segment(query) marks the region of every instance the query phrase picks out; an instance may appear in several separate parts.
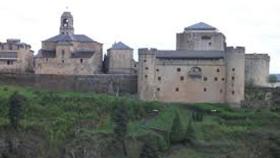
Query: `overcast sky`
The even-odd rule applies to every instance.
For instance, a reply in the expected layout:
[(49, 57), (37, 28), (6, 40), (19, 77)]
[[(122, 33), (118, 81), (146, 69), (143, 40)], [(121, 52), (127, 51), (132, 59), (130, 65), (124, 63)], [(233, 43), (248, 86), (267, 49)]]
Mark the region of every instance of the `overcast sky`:
[(41, 41), (58, 34), (61, 14), (68, 7), (74, 17), (75, 34), (85, 34), (95, 40), (104, 44), (104, 52), (116, 41), (122, 41), (134, 49), (135, 56), (137, 56), (137, 48), (150, 47), (161, 49), (175, 49), (176, 41), (176, 33), (183, 32), (183, 28), (198, 22), (205, 22), (217, 28), (226, 35), (228, 46), (246, 46), (246, 53), (268, 53), (271, 57), (271, 73), (280, 73), (280, 0), (174, 0), (75, 0), (0, 0), (0, 41), (4, 42), (8, 38), (19, 38), (24, 42), (32, 45), (33, 50), (36, 52), (40, 49)]

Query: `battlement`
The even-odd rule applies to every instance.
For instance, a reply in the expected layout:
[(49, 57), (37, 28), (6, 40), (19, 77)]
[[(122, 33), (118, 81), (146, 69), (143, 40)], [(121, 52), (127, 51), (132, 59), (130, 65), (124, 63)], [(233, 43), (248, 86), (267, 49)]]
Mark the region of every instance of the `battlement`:
[(248, 59), (254, 60), (255, 59), (263, 60), (270, 61), (270, 56), (267, 54), (259, 54), (253, 53), (251, 54), (245, 54), (245, 58)]
[(231, 46), (232, 47), (226, 47), (226, 53), (245, 53), (245, 47), (239, 46), (235, 47)]
[(19, 44), (20, 43), (20, 39), (7, 39), (7, 43), (10, 44)]
[(27, 43), (23, 43), (19, 40), (21, 39), (7, 39), (5, 43), (0, 42), (0, 47), (1, 45), (2, 49), (5, 49), (4, 45), (5, 47), (5, 45), (9, 45), (9, 50), (10, 48), (13, 49), (11, 46), (18, 46), (15, 48), (19, 49), (20, 48), (31, 49), (31, 45), (25, 44)]
[(157, 49), (155, 48), (142, 48), (138, 49), (139, 56), (140, 55), (154, 55), (157, 51)]

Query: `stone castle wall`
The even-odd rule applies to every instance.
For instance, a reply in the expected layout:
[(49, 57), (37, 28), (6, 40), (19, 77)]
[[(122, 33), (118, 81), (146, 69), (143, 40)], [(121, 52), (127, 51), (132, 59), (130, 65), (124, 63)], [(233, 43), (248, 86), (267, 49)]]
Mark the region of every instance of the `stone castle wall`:
[(100, 74), (85, 76), (80, 76), (58, 75), (49, 75), (27, 74), (16, 74), (0, 73), (0, 84), (5, 85), (16, 85), (23, 86), (32, 87), (36, 89), (57, 90), (75, 91), (88, 92), (95, 92), (100, 93), (117, 94), (117, 93), (124, 94), (137, 94), (137, 75), (113, 74)]
[(187, 31), (189, 32), (178, 33), (176, 37), (177, 38), (176, 49), (177, 50), (219, 50), (223, 51), (225, 47), (224, 40), (225, 42), (225, 38), (223, 34), (219, 32), (211, 31), (207, 32), (195, 31)]
[(135, 70), (133, 58), (133, 50), (127, 49), (129, 50), (118, 50), (110, 49), (112, 50), (108, 50), (108, 55), (109, 63), (108, 67), (109, 69), (108, 73), (113, 73), (111, 74), (120, 73), (124, 73), (128, 74), (131, 73), (135, 73)]
[(226, 52), (226, 62), (225, 60), (226, 66), (226, 102), (232, 104), (240, 103), (244, 99), (245, 75), (245, 48), (243, 47), (235, 47), (237, 48), (231, 47), (227, 47)]
[(263, 87), (268, 86), (268, 82), (267, 81), (269, 74), (269, 70), (270, 56), (269, 58), (268, 54), (246, 54), (245, 57), (245, 80), (247, 84), (257, 86)]

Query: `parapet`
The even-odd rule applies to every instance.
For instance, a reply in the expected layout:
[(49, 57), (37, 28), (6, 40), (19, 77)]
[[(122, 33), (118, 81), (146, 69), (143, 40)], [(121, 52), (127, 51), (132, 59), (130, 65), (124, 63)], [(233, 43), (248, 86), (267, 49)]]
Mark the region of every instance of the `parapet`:
[(237, 46), (238, 47), (234, 47), (230, 46), (232, 47), (226, 47), (226, 53), (245, 53), (245, 47)]
[(138, 54), (141, 55), (155, 55), (157, 51), (157, 49), (153, 48), (142, 48), (138, 49)]
[(252, 54), (245, 54), (245, 58), (248, 59), (254, 60), (255, 59), (263, 60), (270, 61), (270, 56), (267, 54), (263, 54), (265, 53), (261, 54), (254, 53)]
[(20, 44), (20, 39), (7, 39), (7, 43), (10, 44)]
[(0, 42), (0, 47), (1, 45), (2, 49), (5, 49), (4, 46), (7, 45), (10, 47), (12, 46), (16, 46), (18, 50), (20, 48), (31, 49), (31, 45), (24, 43), (21, 42), (20, 39), (7, 39), (5, 43)]

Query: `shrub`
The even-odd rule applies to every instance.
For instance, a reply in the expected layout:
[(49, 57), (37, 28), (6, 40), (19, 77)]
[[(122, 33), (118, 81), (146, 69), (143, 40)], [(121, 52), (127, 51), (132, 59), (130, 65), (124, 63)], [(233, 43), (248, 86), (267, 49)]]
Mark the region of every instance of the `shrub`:
[(193, 127), (192, 122), (193, 121), (189, 120), (187, 128), (185, 135), (185, 142), (188, 143), (193, 143), (195, 139), (195, 132)]
[(124, 155), (125, 155), (126, 157), (127, 153), (125, 145), (125, 138), (127, 134), (128, 118), (128, 112), (126, 107), (124, 106), (120, 106), (120, 105), (116, 107), (117, 108), (113, 111), (112, 118), (113, 123), (114, 121), (114, 126), (113, 130), (117, 141), (120, 141), (118, 142), (122, 143)]
[(184, 141), (186, 130), (185, 124), (184, 123), (181, 117), (179, 112), (177, 111), (176, 110), (175, 119), (174, 117), (173, 123), (170, 134), (170, 142), (173, 143), (179, 143), (183, 141)]
[(149, 142), (145, 142), (143, 146), (140, 154), (140, 158), (159, 158), (160, 156), (159, 157), (159, 152), (157, 148), (148, 141)]
[(25, 100), (23, 96), (18, 94), (16, 91), (14, 94), (10, 96), (9, 101), (9, 112), (8, 114), (11, 126), (16, 129), (18, 127), (20, 120), (21, 119), (23, 115), (22, 110), (23, 112), (23, 108), (24, 100)]

